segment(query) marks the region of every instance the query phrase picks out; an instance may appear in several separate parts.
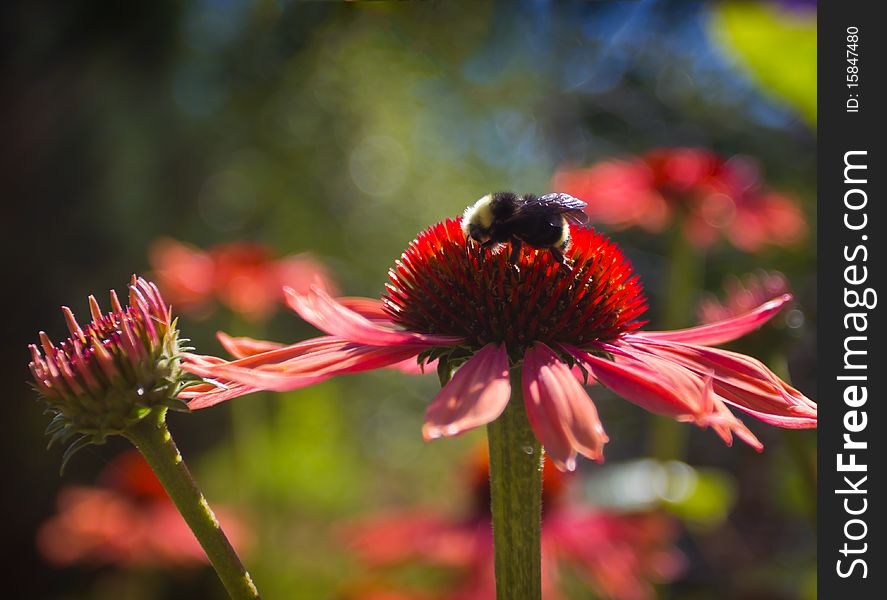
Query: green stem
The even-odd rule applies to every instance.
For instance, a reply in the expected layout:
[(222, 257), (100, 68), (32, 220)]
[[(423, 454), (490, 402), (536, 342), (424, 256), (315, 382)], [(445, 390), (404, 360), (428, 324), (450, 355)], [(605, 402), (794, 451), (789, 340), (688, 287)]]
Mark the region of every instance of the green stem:
[(686, 327), (692, 324), (693, 319), (694, 297), (700, 287), (704, 276), (705, 264), (705, 255), (703, 251), (692, 245), (681, 227), (677, 226), (674, 231), (669, 255), (668, 276), (666, 287), (665, 307), (662, 317), (663, 328), (669, 329)]
[(496, 596), (498, 600), (541, 600), (541, 502), (542, 480), (542, 449), (528, 422), (521, 391), (521, 371), (518, 367), (511, 372), (512, 388), (510, 401), (502, 415), (487, 426), (490, 457), (491, 504), (495, 560)]
[[(704, 253), (690, 243), (681, 225), (674, 228), (669, 257), (668, 273), (662, 323), (664, 329), (675, 329), (690, 326), (695, 293), (700, 288), (704, 273)], [(656, 458), (663, 460), (673, 460), (683, 458), (687, 444), (687, 426), (670, 419), (657, 417), (653, 423), (650, 452)]]
[(125, 435), (140, 451), (174, 503), (206, 553), (232, 600), (256, 600), (259, 595), (249, 575), (224, 533), (218, 521), (192, 477), (177, 448), (166, 425), (165, 409), (154, 411), (129, 429)]
[[(270, 421), (268, 414), (268, 394), (260, 393), (253, 396), (254, 401), (246, 403), (229, 403), (229, 412), (231, 421), (233, 466), (232, 475), (236, 495), (240, 503), (254, 502), (257, 490), (256, 480), (257, 464), (257, 457), (266, 457), (271, 455), (272, 451), (269, 447), (268, 425)], [(265, 326), (250, 324), (233, 311), (227, 331), (241, 333), (257, 339), (265, 339)]]

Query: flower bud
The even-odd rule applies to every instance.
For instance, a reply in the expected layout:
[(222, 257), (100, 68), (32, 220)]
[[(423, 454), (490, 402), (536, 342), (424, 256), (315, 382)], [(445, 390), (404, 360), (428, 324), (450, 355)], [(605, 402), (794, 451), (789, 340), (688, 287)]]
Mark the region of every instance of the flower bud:
[(123, 308), (114, 291), (110, 292), (111, 313), (103, 314), (95, 298), (90, 296), (89, 303), (92, 320), (81, 328), (69, 307), (62, 308), (71, 336), (56, 346), (44, 331), (39, 333), (40, 345), (30, 345), (31, 359), (30, 366), (36, 389), (54, 416), (47, 430), (52, 443), (58, 441), (65, 443), (76, 436), (80, 436), (66, 451), (64, 462), (78, 449), (90, 443), (103, 443), (107, 436), (122, 433), (157, 407), (186, 408), (175, 396), (183, 385), (185, 374), (179, 367), (179, 344), (178, 333), (171, 312), (154, 284), (133, 276), (129, 289), (129, 305)]

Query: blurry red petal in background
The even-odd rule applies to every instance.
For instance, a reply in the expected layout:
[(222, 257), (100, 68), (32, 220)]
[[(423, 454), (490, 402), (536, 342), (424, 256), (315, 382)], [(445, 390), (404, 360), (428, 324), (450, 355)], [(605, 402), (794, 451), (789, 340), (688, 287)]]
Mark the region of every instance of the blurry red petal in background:
[[(58, 566), (85, 564), (128, 566), (191, 567), (208, 564), (208, 559), (191, 531), (140, 454), (133, 450), (120, 455), (99, 475), (99, 486), (70, 486), (61, 490), (58, 497), (58, 512), (39, 527), (36, 546), (47, 561)], [(249, 532), (238, 515), (226, 507), (217, 507), (215, 512), (233, 545), (240, 551), (248, 548), (250, 540)]]
[(214, 265), (212, 259), (204, 252), (197, 248), (169, 238), (162, 238), (153, 242), (149, 250), (149, 261), (153, 267), (155, 280), (165, 297), (178, 309), (191, 312), (198, 309), (208, 302), (212, 296), (214, 275)]
[[(622, 514), (606, 512), (578, 501), (570, 491), (571, 477), (554, 469), (546, 458), (543, 474), (542, 554), (543, 597), (550, 600), (562, 598), (560, 572), (570, 566), (600, 597), (610, 600), (651, 600), (656, 597), (652, 584), (671, 581), (680, 575), (685, 566), (685, 556), (674, 546), (678, 532), (677, 524), (672, 518), (657, 512)], [(467, 465), (465, 481), (469, 487), (470, 509), (461, 515), (448, 515), (432, 508), (393, 511), (345, 523), (340, 530), (344, 541), (360, 560), (372, 568), (418, 563), (454, 569), (448, 589), (437, 595), (442, 598), (464, 600), (488, 600), (495, 596), (493, 549), (489, 510), (488, 456), (485, 447), (472, 455)]]
[(323, 264), (308, 254), (291, 255), (276, 259), (269, 247), (258, 243), (238, 242), (217, 245), (205, 251), (169, 238), (161, 238), (153, 243), (148, 255), (160, 288), (175, 306), (198, 317), (207, 317), (212, 310), (211, 302), (217, 301), (248, 321), (263, 321), (272, 316), (284, 299), (283, 290), (286, 286), (305, 294), (313, 285), (335, 296), (337, 289), (329, 272)]
[(784, 275), (777, 271), (769, 271), (759, 270), (741, 277), (728, 276), (724, 283), (724, 298), (721, 302), (715, 295), (709, 295), (701, 300), (697, 308), (697, 318), (699, 323), (704, 324), (727, 320), (748, 312), (764, 304), (770, 299), (782, 296), (791, 292), (788, 281)]
[(760, 170), (752, 159), (740, 156), (725, 159), (704, 148), (659, 148), (634, 158), (604, 161), (585, 168), (566, 167), (555, 173), (551, 187), (583, 199), (588, 205), (586, 211), (594, 222), (607, 224), (617, 229), (636, 227), (655, 233), (662, 232), (675, 218), (692, 244), (700, 248), (708, 248), (722, 237), (744, 252), (759, 252), (765, 245), (792, 246), (803, 240), (807, 232), (806, 219), (797, 199), (769, 190), (760, 177)]

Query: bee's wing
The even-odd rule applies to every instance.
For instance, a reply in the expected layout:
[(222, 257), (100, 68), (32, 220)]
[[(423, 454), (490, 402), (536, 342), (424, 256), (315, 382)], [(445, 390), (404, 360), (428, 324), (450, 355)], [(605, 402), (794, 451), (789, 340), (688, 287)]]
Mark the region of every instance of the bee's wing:
[(571, 211), (564, 213), (564, 218), (569, 222), (578, 225), (582, 225), (587, 224), (589, 220), (589, 215), (582, 211), (572, 210)]
[(525, 197), (515, 214), (510, 220), (543, 215), (562, 214), (567, 221), (576, 224), (584, 224), (588, 222), (588, 215), (582, 211), (587, 206), (585, 202), (567, 194), (559, 193), (552, 193), (537, 197)]

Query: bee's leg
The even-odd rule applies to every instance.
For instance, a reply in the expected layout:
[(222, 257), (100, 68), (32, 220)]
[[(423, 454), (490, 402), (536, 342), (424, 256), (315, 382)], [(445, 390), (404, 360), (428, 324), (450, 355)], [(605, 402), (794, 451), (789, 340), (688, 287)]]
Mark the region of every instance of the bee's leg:
[(520, 256), (522, 248), (522, 242), (516, 238), (511, 238), (511, 248), (510, 260), (511, 264), (517, 266)]
[(489, 249), (494, 246), (497, 242), (496, 242), (492, 239), (490, 239), (486, 241), (482, 243), (481, 242), (481, 247), (485, 249)]
[(480, 253), (480, 260), (482, 264), (485, 261), (490, 253), (493, 244), (492, 240), (488, 240), (484, 242), (478, 242), (481, 248), (481, 249), (485, 251)]
[(558, 248), (554, 247), (550, 247), (549, 250), (553, 258), (559, 265), (561, 269), (567, 274), (572, 273), (572, 268), (567, 262), (562, 250)]

